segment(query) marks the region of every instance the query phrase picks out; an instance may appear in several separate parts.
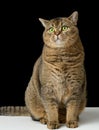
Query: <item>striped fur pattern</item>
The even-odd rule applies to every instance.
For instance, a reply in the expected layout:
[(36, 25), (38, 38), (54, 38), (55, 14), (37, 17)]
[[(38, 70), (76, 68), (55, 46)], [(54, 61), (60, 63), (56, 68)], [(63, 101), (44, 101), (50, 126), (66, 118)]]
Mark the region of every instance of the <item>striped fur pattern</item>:
[(34, 66), (32, 75), (29, 82), (25, 92), (25, 101), (27, 109), (30, 114), (33, 118), (35, 120), (39, 120), (41, 123), (46, 124), (49, 129), (55, 129), (59, 128), (61, 122), (65, 122), (67, 127), (72, 128), (78, 127), (79, 115), (85, 107), (86, 105), (86, 74), (84, 66), (84, 61), (85, 55), (83, 46), (81, 40), (80, 41), (79, 31), (77, 27), (78, 16), (78, 12), (74, 11), (69, 17), (65, 17), (55, 18), (50, 20), (46, 20), (41, 18), (39, 18), (40, 21), (44, 27), (43, 37), (44, 45), (41, 56), (39, 57)]
[(12, 106), (3, 106), (5, 107), (0, 107), (0, 115), (4, 115), (9, 116), (9, 115), (14, 116), (30, 116), (30, 115), (26, 107), (24, 106), (14, 106), (16, 107)]

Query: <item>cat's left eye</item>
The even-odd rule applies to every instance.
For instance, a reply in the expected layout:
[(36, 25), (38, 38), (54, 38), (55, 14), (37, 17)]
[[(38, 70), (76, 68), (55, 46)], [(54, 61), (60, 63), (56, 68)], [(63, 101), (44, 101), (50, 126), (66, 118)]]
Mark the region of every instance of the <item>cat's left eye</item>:
[(62, 31), (65, 31), (69, 28), (67, 26), (62, 26)]
[(52, 32), (54, 32), (54, 27), (51, 27), (49, 30), (50, 34)]

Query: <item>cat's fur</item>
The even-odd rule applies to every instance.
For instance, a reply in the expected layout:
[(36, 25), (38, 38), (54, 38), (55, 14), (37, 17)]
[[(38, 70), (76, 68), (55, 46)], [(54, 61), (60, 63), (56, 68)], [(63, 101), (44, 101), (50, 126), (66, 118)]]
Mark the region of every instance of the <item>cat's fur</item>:
[(84, 67), (84, 59), (85, 55), (83, 46), (80, 39), (79, 32), (77, 27), (78, 13), (79, 12), (75, 11), (68, 17), (56, 18), (49, 20), (39, 19), (44, 27), (45, 29), (43, 35), (44, 46), (42, 52), (41, 56), (39, 57), (34, 66), (33, 73), (30, 80), (27, 88), (25, 94), (25, 100), (26, 106), (31, 116), (36, 120), (40, 120), (41, 123), (47, 123), (47, 127), (50, 129), (55, 129), (59, 127), (59, 123), (65, 121), (67, 127), (72, 128), (78, 127), (78, 121), (79, 115), (85, 107), (86, 105), (86, 73)]

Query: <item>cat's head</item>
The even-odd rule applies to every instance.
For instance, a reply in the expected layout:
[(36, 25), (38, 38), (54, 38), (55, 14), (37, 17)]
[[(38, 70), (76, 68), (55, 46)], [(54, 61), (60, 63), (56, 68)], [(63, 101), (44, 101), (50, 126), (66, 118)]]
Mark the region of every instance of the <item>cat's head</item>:
[(69, 46), (74, 43), (78, 36), (78, 29), (76, 25), (77, 25), (78, 16), (78, 12), (76, 11), (75, 11), (68, 17), (63, 17), (55, 18), (50, 20), (46, 20), (41, 18), (39, 18), (40, 22), (41, 22), (45, 29), (43, 33), (43, 37), (44, 43), (48, 46), (53, 48), (64, 47)]

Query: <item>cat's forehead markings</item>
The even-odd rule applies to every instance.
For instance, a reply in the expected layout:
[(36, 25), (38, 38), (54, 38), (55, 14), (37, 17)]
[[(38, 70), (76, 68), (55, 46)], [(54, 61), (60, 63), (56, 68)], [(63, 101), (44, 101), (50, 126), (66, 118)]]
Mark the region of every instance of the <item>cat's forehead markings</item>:
[(50, 19), (50, 24), (55, 27), (60, 26), (61, 26), (62, 20), (61, 18), (55, 18), (51, 20)]
[(71, 23), (67, 20), (69, 19), (65, 17), (57, 17), (59, 18), (55, 18), (51, 20), (50, 21), (50, 25), (55, 27), (60, 26), (67, 25)]

